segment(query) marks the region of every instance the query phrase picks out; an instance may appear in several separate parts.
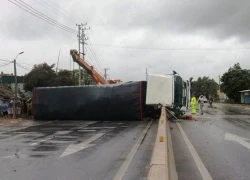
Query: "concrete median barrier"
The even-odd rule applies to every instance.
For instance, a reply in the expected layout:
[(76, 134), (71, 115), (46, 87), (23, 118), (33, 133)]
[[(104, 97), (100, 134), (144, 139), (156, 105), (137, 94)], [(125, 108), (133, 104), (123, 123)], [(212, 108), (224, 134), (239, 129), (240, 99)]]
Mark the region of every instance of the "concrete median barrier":
[(176, 170), (174, 157), (173, 154), (172, 142), (171, 137), (169, 125), (166, 116), (166, 112), (165, 107), (162, 107), (161, 111), (161, 115), (159, 121), (157, 135), (155, 143), (149, 171), (148, 176), (148, 180), (177, 180), (178, 178)]

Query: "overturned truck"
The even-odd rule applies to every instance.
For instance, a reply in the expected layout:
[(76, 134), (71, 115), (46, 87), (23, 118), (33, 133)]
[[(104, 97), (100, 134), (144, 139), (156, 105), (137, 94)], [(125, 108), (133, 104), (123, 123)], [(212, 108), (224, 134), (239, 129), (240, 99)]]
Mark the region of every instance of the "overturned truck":
[(140, 82), (135, 82), (119, 84), (100, 85), (80, 86), (56, 87), (38, 88), (34, 88), (33, 93), (33, 110), (34, 118), (38, 120), (108, 120), (140, 120), (147, 116), (147, 112), (145, 103), (146, 95), (146, 84), (145, 80)]
[(144, 81), (124, 83), (120, 84), (97, 85), (83, 86), (49, 87), (34, 88), (33, 93), (33, 99), (32, 99), (34, 119), (39, 120), (104, 120), (108, 121), (123, 120), (141, 120), (150, 117), (156, 117), (158, 112), (157, 105), (160, 104), (168, 106), (175, 109), (184, 106), (188, 107), (189, 98), (188, 91), (190, 90), (187, 85), (188, 82), (183, 81), (179, 76), (174, 75), (170, 76), (152, 75), (148, 75), (148, 82)]

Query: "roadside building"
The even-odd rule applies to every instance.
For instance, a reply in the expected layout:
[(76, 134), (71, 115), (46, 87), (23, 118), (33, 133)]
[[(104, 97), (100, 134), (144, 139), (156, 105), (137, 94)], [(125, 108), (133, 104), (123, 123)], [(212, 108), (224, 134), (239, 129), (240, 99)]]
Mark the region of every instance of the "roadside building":
[(220, 102), (224, 102), (229, 99), (226, 95), (225, 93), (221, 92), (218, 93), (219, 101)]
[(246, 90), (244, 90), (240, 91), (241, 95), (241, 103), (244, 104), (250, 104), (250, 89)]
[[(0, 78), (1, 84), (10, 86), (13, 91), (14, 91), (15, 85), (15, 76), (12, 74), (5, 74), (2, 72), (1, 71)], [(24, 92), (24, 77), (22, 76), (17, 76), (17, 81), (18, 89), (22, 92)]]

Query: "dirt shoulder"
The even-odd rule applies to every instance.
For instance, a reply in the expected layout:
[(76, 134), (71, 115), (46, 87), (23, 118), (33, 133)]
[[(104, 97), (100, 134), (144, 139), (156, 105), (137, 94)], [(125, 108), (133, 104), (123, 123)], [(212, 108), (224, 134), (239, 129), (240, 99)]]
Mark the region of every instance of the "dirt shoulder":
[(4, 118), (0, 118), (0, 126), (7, 126), (16, 124), (20, 123), (27, 120), (20, 118), (16, 119)]

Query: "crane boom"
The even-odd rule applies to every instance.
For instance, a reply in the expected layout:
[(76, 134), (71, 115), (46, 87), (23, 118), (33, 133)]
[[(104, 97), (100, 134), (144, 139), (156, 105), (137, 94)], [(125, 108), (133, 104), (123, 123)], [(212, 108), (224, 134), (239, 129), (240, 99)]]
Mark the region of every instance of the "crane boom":
[(70, 50), (70, 53), (72, 57), (74, 62), (75, 62), (83, 68), (90, 74), (92, 78), (96, 83), (101, 85), (104, 84), (109, 84), (109, 82), (103, 78), (101, 74), (97, 71), (95, 70), (93, 66), (91, 66), (85, 61), (81, 58), (77, 50)]

